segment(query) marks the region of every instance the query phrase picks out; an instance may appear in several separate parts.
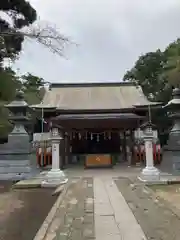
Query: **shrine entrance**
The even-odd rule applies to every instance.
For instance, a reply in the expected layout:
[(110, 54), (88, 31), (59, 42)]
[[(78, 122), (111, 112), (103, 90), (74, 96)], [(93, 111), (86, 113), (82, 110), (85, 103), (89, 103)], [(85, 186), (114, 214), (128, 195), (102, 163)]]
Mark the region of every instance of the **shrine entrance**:
[(108, 130), (104, 129), (89, 129), (91, 130), (77, 131), (73, 131), (69, 133), (70, 139), (70, 156), (71, 154), (70, 161), (67, 163), (74, 164), (78, 164), (83, 165), (86, 167), (110, 167), (118, 163), (128, 161), (127, 154), (127, 147), (131, 147), (130, 141), (133, 142), (133, 131), (127, 131), (115, 129)]
[(131, 161), (128, 157), (128, 153), (132, 151), (134, 132), (142, 118), (135, 114), (125, 113), (121, 113), (117, 114), (111, 113), (106, 114), (104, 113), (98, 113), (94, 114), (62, 114), (58, 116), (53, 119), (53, 124), (59, 127), (60, 131), (62, 131), (63, 139), (60, 144), (61, 146), (60, 152), (61, 156), (61, 164), (65, 167), (71, 164), (82, 164), (86, 167), (112, 167), (114, 164), (126, 161)]
[(98, 154), (115, 153), (119, 153), (120, 151), (121, 140), (118, 133), (114, 132), (100, 130), (96, 132), (94, 131), (88, 131), (84, 133), (77, 133), (73, 134), (75, 135), (71, 142), (72, 146), (72, 153), (75, 154)]

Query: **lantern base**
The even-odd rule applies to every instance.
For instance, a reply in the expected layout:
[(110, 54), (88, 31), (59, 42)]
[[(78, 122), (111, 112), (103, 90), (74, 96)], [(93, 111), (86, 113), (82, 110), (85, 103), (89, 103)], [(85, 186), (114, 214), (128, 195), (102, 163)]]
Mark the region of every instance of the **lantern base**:
[(155, 182), (160, 180), (160, 172), (157, 168), (153, 166), (154, 167), (146, 167), (142, 170), (141, 174), (138, 179), (141, 181), (146, 182)]
[(68, 178), (65, 175), (63, 171), (59, 169), (60, 170), (50, 170), (45, 177), (46, 178), (42, 181), (41, 186), (42, 187), (56, 187), (60, 185), (66, 184), (68, 182)]

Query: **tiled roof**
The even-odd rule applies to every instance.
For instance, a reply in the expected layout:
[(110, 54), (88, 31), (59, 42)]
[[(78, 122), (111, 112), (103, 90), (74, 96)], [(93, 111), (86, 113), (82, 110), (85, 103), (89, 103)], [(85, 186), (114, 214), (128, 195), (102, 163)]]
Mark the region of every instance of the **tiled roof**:
[(44, 100), (43, 98), (42, 105), (47, 106), (55, 107), (59, 109), (72, 110), (101, 110), (120, 109), (133, 108), (134, 105), (142, 106), (150, 104), (150, 103), (144, 95), (141, 88), (129, 83), (105, 83), (93, 84), (87, 83), (89, 84), (52, 84), (51, 89), (45, 93)]

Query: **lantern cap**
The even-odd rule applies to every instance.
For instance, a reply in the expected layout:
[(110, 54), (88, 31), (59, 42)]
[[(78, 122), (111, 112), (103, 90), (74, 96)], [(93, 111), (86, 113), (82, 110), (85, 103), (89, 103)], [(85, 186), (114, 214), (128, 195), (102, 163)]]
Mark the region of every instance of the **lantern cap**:
[(180, 89), (178, 88), (174, 88), (176, 89), (173, 89), (172, 95), (172, 99), (163, 107), (168, 108), (172, 108), (173, 106), (177, 107), (175, 106), (180, 106)]
[(156, 125), (152, 124), (153, 123), (149, 121), (144, 123), (139, 127), (143, 130), (145, 130), (147, 128), (155, 128), (155, 126)]

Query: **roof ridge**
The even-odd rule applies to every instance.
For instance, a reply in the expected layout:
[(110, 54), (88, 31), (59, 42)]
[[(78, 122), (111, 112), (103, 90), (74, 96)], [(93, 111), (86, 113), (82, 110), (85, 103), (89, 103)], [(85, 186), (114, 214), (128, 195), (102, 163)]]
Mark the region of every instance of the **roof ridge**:
[(105, 87), (116, 86), (114, 87), (121, 86), (137, 86), (134, 83), (130, 82), (85, 82), (83, 83), (52, 83), (50, 84), (50, 88), (54, 88), (71, 87), (99, 87), (97, 86), (101, 87), (103, 86)]

